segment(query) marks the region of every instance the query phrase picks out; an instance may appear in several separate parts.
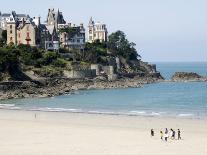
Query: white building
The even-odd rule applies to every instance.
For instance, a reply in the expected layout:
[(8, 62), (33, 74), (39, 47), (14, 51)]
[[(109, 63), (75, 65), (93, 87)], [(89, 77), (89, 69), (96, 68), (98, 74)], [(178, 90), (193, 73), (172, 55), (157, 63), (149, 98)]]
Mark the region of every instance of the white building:
[(92, 18), (92, 16), (89, 22), (88, 29), (88, 37), (87, 41), (91, 43), (97, 40), (99, 40), (101, 42), (106, 42), (108, 37), (108, 32), (105, 24), (103, 24), (99, 22), (95, 23)]

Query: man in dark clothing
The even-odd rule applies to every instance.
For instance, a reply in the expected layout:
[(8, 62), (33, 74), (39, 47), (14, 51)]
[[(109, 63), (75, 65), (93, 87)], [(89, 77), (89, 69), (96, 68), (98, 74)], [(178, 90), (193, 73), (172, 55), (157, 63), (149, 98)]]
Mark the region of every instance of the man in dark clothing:
[(178, 131), (178, 140), (181, 140), (181, 133), (179, 128)]

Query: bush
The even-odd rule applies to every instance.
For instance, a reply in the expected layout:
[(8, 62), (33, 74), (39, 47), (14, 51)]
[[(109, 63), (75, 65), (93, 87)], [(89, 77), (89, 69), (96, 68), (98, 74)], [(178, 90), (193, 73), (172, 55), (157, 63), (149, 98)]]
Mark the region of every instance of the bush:
[(55, 67), (66, 67), (67, 63), (67, 61), (63, 59), (59, 58), (56, 58), (58, 59), (54, 61), (53, 64)]
[(43, 58), (46, 65), (48, 65), (52, 63), (52, 62), (58, 58), (58, 56), (56, 52), (52, 52), (48, 51), (49, 52), (45, 52), (43, 55)]

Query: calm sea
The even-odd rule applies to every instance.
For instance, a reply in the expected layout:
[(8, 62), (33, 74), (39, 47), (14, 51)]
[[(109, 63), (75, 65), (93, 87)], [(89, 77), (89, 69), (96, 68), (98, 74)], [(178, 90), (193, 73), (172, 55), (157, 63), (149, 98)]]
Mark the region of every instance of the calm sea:
[[(18, 109), (30, 110), (51, 111), (56, 111), (88, 113), (102, 114), (125, 115), (151, 116), (162, 117), (168, 116), (168, 117), (191, 118), (203, 118), (207, 119), (207, 83), (203, 82), (194, 82), (190, 83), (162, 83), (146, 85), (142, 88), (119, 89), (101, 90), (94, 90), (78, 91), (73, 94), (69, 95), (60, 96), (51, 98), (29, 99), (22, 99), (14, 100), (0, 101), (0, 104), (7, 104), (0, 106), (1, 108)], [(158, 69), (167, 80), (177, 71), (190, 71), (199, 73), (199, 74), (207, 76), (207, 63), (157, 63)]]

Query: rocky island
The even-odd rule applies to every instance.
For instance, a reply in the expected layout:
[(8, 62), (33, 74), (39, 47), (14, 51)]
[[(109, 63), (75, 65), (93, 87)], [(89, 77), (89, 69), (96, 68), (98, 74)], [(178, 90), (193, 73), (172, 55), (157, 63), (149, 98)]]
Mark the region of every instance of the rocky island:
[(174, 82), (203, 82), (207, 81), (207, 77), (204, 77), (196, 73), (192, 72), (177, 72), (172, 76), (171, 80)]

